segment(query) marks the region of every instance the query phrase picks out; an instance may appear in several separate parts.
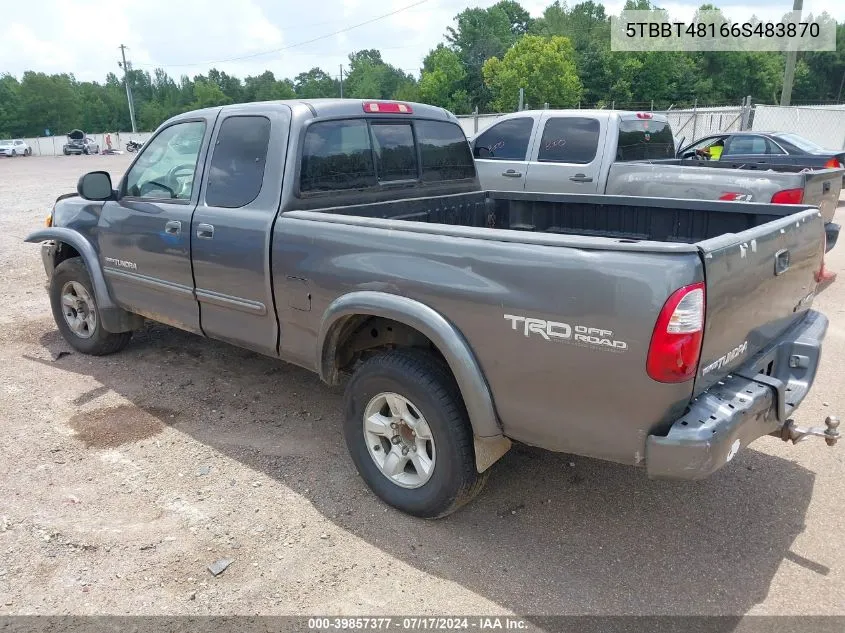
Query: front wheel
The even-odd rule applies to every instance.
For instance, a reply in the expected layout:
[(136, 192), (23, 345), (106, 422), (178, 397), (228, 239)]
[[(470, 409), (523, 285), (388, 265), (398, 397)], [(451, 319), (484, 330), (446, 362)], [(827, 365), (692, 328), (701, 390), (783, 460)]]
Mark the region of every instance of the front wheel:
[(80, 257), (73, 257), (62, 262), (54, 269), (50, 282), (49, 294), (54, 319), (63, 338), (73, 347), (80, 352), (91, 355), (104, 355), (114, 353), (125, 347), (131, 337), (131, 332), (111, 333), (104, 329), (88, 272)]
[(412, 515), (425, 518), (436, 518), (450, 514), (480, 493), (488, 475), (476, 472), (472, 431), (460, 392), (447, 366), (432, 355), (418, 350), (396, 350), (379, 354), (366, 361), (355, 373), (346, 388), (344, 433), (349, 452), (361, 476), (374, 493), (391, 506)]

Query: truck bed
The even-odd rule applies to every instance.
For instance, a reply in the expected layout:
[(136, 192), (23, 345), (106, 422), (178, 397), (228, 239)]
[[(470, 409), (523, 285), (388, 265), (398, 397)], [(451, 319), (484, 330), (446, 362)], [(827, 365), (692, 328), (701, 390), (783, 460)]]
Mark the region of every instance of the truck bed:
[(462, 194), (321, 209), (325, 213), (340, 215), (430, 223), (486, 229), (501, 229), (540, 233), (604, 237), (627, 243), (640, 241), (675, 242), (691, 244), (730, 233), (739, 233), (793, 213), (807, 207), (774, 204), (600, 195), (523, 193), (515, 192), (475, 192)]

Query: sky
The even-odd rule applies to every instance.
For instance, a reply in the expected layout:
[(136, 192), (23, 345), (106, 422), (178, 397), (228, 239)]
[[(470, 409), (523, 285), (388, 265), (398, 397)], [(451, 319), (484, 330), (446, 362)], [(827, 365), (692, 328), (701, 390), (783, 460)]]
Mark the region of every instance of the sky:
[[(488, 7), (498, 0), (320, 0), (316, 2), (297, 0), (191, 0), (0, 0), (0, 72), (21, 76), (26, 69), (50, 73), (68, 72), (81, 81), (103, 81), (108, 71), (119, 74), (120, 44), (128, 46), (127, 55), (135, 68), (151, 71), (160, 66), (173, 76), (203, 74), (213, 67), (240, 77), (272, 70), (278, 78), (293, 77), (318, 65), (336, 77), (351, 51), (377, 47), (386, 61), (417, 77), (425, 54), (439, 42), (457, 14), (468, 6)], [(793, 6), (791, 0), (727, 0), (713, 2), (736, 22), (755, 15), (762, 19), (778, 19)], [(804, 0), (804, 12), (820, 13), (826, 11), (840, 22), (845, 22), (845, 2), (841, 0)], [(673, 19), (690, 19), (702, 1), (674, 0), (657, 4), (668, 10)], [(522, 0), (521, 4), (536, 18), (552, 0)], [(618, 14), (625, 0), (605, 1), (608, 14)]]

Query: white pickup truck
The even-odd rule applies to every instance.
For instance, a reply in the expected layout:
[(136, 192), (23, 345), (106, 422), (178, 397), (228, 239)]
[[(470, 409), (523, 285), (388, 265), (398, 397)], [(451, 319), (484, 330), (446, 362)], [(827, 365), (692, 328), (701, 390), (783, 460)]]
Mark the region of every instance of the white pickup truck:
[(837, 240), (839, 227), (831, 222), (837, 206), (845, 172), (841, 169), (822, 169), (807, 172), (795, 165), (724, 164), (719, 161), (700, 159), (681, 160), (675, 158), (676, 147), (672, 129), (665, 115), (640, 112), (597, 110), (536, 110), (506, 114), (470, 139), (482, 188), (496, 191), (601, 194), (812, 205), (819, 208), (825, 223), (829, 250)]

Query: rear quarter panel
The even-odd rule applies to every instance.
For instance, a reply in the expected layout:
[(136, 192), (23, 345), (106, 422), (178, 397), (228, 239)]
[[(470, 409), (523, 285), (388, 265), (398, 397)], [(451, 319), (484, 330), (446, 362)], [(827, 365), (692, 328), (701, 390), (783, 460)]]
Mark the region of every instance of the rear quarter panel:
[[(665, 300), (677, 288), (703, 279), (700, 260), (694, 248), (680, 245), (671, 254), (630, 250), (604, 251), (584, 248), (495, 241), (495, 235), (510, 231), (489, 231), (483, 234), (494, 239), (478, 239), (433, 233), (426, 225), (384, 221), (386, 229), (375, 226), (380, 220), (358, 225), (359, 219), (334, 216), (332, 221), (305, 220), (301, 211), (296, 218), (282, 215), (276, 223), (272, 257), (275, 295), (282, 329), (281, 356), (307, 367), (316, 368), (316, 343), (322, 315), (335, 298), (355, 290), (373, 290), (411, 297), (435, 309), (458, 328), (471, 345), (488, 382), (506, 436), (541, 447), (634, 464), (643, 460), (646, 435), (680, 415), (691, 396), (692, 384), (671, 385), (654, 382), (645, 373), (646, 356), (655, 320)], [(522, 317), (556, 322), (552, 332), (563, 332), (566, 324), (573, 334), (583, 327), (607, 331), (596, 338), (622, 342), (625, 348), (544, 337), (532, 331), (526, 336)], [(595, 245), (593, 238), (552, 236), (572, 244)], [(305, 293), (310, 295), (310, 311), (302, 310)]]

